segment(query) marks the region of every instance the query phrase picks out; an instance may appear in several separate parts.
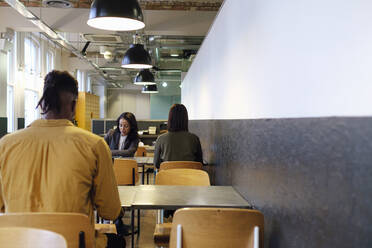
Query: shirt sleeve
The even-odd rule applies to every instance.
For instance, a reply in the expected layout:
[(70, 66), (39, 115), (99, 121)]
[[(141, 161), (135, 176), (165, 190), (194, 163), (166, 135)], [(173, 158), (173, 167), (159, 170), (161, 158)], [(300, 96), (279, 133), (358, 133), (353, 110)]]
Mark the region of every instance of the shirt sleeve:
[[(0, 213), (4, 213), (5, 211), (5, 205), (3, 197), (2, 187), (2, 183), (1, 174), (0, 177)], [(3, 148), (3, 144), (0, 143), (0, 154), (3, 155), (4, 153)], [(0, 160), (0, 167), (1, 167), (3, 162), (3, 158), (1, 155)], [(3, 137), (1, 141), (4, 141), (4, 139)], [(1, 168), (0, 169), (1, 171)]]
[(98, 215), (105, 219), (112, 220), (116, 219), (120, 215), (121, 209), (121, 205), (117, 186), (116, 177), (115, 179), (112, 163), (111, 153), (109, 148), (103, 139), (99, 139), (101, 140), (96, 144), (95, 150), (97, 158), (97, 169), (96, 174), (94, 178), (94, 203), (98, 211)]
[(3, 198), (2, 188), (1, 175), (0, 177), (0, 213), (4, 213), (5, 211), (5, 206)]
[(159, 169), (161, 161), (161, 146), (160, 142), (159, 137), (158, 137), (155, 144), (154, 158), (153, 161), (155, 167)]

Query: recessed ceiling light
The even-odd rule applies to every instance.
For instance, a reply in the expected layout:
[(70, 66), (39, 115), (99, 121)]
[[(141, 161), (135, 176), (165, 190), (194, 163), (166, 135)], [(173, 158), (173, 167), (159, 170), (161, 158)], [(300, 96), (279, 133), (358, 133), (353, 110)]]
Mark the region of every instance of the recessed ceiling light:
[(162, 85), (163, 87), (167, 87), (167, 83), (165, 82), (163, 82)]

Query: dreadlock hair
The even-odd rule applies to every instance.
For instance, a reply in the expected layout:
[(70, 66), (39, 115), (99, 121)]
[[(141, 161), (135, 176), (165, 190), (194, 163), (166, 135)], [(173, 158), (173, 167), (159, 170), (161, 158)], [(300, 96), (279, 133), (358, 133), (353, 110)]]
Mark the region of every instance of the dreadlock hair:
[(46, 75), (44, 79), (44, 83), (43, 94), (36, 107), (36, 108), (40, 106), (42, 110), (42, 114), (46, 114), (50, 111), (55, 111), (60, 114), (61, 109), (60, 92), (67, 92), (71, 93), (75, 96), (78, 96), (78, 82), (66, 71), (61, 71), (53, 70)]

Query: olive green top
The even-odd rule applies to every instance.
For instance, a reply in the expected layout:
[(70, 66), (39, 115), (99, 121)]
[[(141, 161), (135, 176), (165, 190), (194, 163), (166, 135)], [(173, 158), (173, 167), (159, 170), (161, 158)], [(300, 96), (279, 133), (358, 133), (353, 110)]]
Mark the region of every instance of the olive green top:
[(186, 131), (180, 131), (176, 132), (168, 132), (159, 136), (156, 142), (154, 156), (154, 165), (158, 168), (160, 167), (160, 163), (166, 161), (192, 161), (203, 162), (201, 145), (199, 139), (196, 135)]

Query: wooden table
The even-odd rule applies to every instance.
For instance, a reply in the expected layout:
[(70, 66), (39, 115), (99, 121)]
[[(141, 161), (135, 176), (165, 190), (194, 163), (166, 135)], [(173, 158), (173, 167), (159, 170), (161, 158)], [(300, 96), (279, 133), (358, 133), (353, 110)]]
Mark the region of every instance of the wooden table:
[[(141, 185), (139, 186), (118, 186), (119, 193), (122, 206), (133, 210), (136, 209), (164, 209), (173, 210), (184, 207), (208, 207), (231, 208), (253, 208), (232, 186), (175, 186), (153, 185)], [(134, 247), (134, 225), (132, 225), (132, 247)]]

